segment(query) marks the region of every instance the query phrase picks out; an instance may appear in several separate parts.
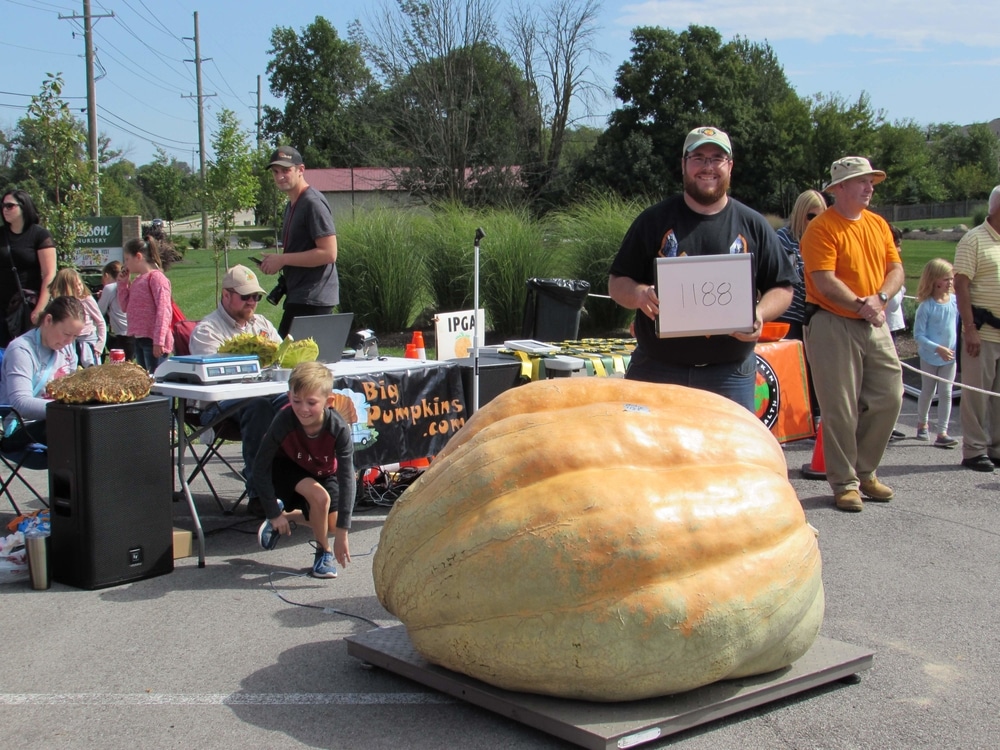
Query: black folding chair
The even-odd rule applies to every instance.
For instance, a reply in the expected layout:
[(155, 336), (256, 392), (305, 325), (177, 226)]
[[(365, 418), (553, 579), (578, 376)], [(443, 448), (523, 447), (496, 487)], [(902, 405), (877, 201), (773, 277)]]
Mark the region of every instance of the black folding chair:
[(10, 490), (10, 485), (17, 479), (47, 508), (48, 503), (45, 497), (36, 490), (21, 470), (27, 469), (44, 471), (48, 469), (47, 445), (34, 441), (31, 437), (31, 422), (25, 421), (13, 406), (0, 404), (0, 421), (9, 426), (5, 433), (10, 434), (19, 433), (19, 437), (27, 437), (27, 442), (22, 439), (14, 441), (6, 437), (0, 439), (0, 461), (10, 474), (3, 476), (4, 472), (0, 469), (0, 494), (6, 494), (17, 516), (21, 512)]
[(185, 427), (188, 431), (188, 447), (196, 462), (188, 478), (189, 485), (199, 475), (203, 477), (219, 508), (226, 515), (232, 514), (247, 496), (248, 492), (245, 487), (235, 502), (227, 508), (212, 482), (206, 467), (213, 460), (218, 460), (241, 479), (242, 473), (220, 450), (224, 443), (228, 441), (241, 442), (241, 436), (238, 419), (234, 416), (241, 406), (237, 405), (230, 409), (216, 421), (212, 427), (214, 433), (211, 440), (204, 447), (204, 451), (199, 455), (192, 440), (203, 436), (209, 427), (201, 425), (200, 413), (191, 411), (185, 414)]

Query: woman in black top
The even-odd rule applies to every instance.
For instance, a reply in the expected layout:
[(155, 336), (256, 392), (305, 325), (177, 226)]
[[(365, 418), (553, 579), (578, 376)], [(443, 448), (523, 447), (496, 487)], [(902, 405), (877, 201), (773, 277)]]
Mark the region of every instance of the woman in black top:
[[(49, 299), (48, 287), (56, 273), (56, 248), (51, 234), (39, 224), (39, 215), (31, 198), (25, 190), (14, 189), (6, 192), (2, 200), (3, 227), (0, 231), (0, 312), (6, 311), (11, 299), (19, 291), (12, 272), (16, 269), (23, 289), (34, 293), (38, 296), (31, 315), (32, 324), (37, 325)], [(0, 315), (0, 347), (6, 347), (11, 339), (4, 317)]]

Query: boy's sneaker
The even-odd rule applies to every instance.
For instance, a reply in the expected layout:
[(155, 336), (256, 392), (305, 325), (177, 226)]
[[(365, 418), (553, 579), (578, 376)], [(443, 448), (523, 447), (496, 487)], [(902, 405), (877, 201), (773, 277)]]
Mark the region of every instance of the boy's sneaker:
[[(270, 551), (274, 549), (277, 545), (281, 535), (275, 530), (269, 519), (265, 519), (258, 529), (258, 540), (261, 547), (265, 550)], [(284, 506), (282, 501), (278, 500), (279, 511), (283, 511)]]
[(928, 441), (929, 437), (928, 426), (918, 426), (916, 433), (916, 439), (924, 441)]
[(327, 551), (323, 549), (315, 542), (311, 542), (315, 548), (314, 562), (312, 566), (311, 575), (316, 578), (331, 579), (337, 577), (337, 571), (334, 562), (334, 556), (332, 551)]

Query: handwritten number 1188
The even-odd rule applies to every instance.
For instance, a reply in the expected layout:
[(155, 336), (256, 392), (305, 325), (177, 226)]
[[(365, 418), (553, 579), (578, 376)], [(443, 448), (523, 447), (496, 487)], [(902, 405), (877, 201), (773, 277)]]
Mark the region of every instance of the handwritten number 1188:
[(726, 306), (732, 302), (733, 298), (731, 283), (723, 282), (717, 285), (709, 281), (701, 283), (701, 289), (699, 294), (695, 283), (688, 285), (681, 285), (682, 309), (690, 305), (696, 307)]

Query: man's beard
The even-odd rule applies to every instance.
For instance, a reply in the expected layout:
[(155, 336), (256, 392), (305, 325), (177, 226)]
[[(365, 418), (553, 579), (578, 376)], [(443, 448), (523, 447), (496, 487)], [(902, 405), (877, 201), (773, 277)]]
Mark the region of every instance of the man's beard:
[(730, 178), (726, 175), (720, 175), (716, 189), (706, 190), (700, 186), (696, 178), (692, 177), (685, 173), (683, 179), (685, 193), (691, 197), (697, 203), (704, 206), (711, 206), (718, 202), (726, 195), (730, 185)]
[(235, 321), (242, 324), (246, 324), (253, 320), (255, 315), (255, 310), (244, 306), (235, 311), (227, 311)]

